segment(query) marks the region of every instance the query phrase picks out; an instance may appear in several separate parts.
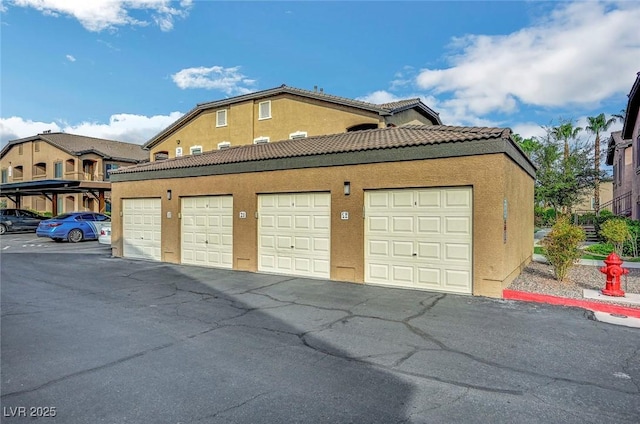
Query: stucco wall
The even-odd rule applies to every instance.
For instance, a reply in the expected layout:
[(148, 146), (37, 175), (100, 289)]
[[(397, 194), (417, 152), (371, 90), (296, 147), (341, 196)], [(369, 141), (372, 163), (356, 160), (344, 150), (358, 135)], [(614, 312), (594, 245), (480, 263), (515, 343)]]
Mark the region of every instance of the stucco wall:
[[(120, 215), (123, 198), (157, 197), (162, 199), (162, 261), (180, 263), (180, 197), (185, 196), (230, 194), (234, 196), (234, 231), (233, 264), (235, 269), (257, 271), (257, 194), (287, 192), (328, 191), (332, 194), (331, 249), (331, 279), (362, 283), (364, 279), (364, 229), (363, 210), (365, 190), (418, 187), (467, 186), (473, 187), (473, 294), (501, 297), (501, 290), (531, 258), (533, 242), (533, 179), (502, 153), (480, 156), (304, 169), (212, 176), (112, 183), (112, 246), (114, 256), (122, 256), (122, 219)], [(509, 208), (507, 243), (504, 243), (503, 201), (507, 197)], [(344, 180), (351, 182), (351, 196), (343, 195)], [(340, 219), (340, 211), (349, 211), (350, 219), (346, 221)], [(247, 219), (239, 219), (239, 211), (247, 212)], [(172, 189), (172, 200), (167, 200), (166, 192)], [(167, 212), (171, 212), (171, 218), (167, 218)]]
[[(368, 123), (384, 127), (382, 118), (376, 113), (331, 104), (311, 99), (304, 99), (285, 94), (266, 99), (252, 100), (202, 112), (195, 118), (167, 136), (150, 150), (151, 161), (157, 152), (167, 151), (170, 157), (175, 157), (176, 147), (183, 147), (183, 155), (189, 155), (191, 146), (201, 145), (204, 151), (217, 150), (219, 142), (228, 141), (233, 145), (252, 144), (254, 139), (260, 137), (269, 137), (270, 141), (287, 140), (290, 134), (299, 131), (304, 131), (310, 136), (343, 133), (351, 126)], [(271, 99), (271, 119), (258, 120), (258, 111), (259, 103)], [(227, 108), (227, 127), (216, 127), (216, 111)]]

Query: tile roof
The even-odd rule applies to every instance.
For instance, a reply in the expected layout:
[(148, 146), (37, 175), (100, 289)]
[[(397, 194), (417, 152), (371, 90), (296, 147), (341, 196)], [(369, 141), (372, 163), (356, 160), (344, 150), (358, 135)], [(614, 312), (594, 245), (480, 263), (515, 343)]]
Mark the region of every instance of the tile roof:
[(66, 133), (44, 133), (34, 136), (20, 139), (12, 140), (3, 148), (0, 157), (4, 155), (12, 146), (32, 141), (42, 140), (72, 155), (77, 156), (84, 153), (93, 152), (105, 158), (124, 161), (137, 162), (148, 160), (149, 154), (147, 151), (143, 150), (141, 145), (116, 141)]
[(140, 164), (112, 171), (115, 174), (134, 173), (246, 162), (319, 155), (399, 148), (422, 145), (477, 141), (496, 139), (510, 139), (511, 129), (504, 128), (407, 125), (403, 126), (311, 137), (303, 139), (287, 140), (255, 145), (245, 145), (193, 155)]
[(437, 113), (422, 103), (419, 98), (404, 100), (383, 104), (376, 104), (327, 94), (322, 91), (312, 91), (288, 86), (284, 84), (278, 87), (224, 99), (199, 104), (176, 121), (156, 135), (144, 144), (142, 148), (148, 148), (152, 147), (165, 136), (205, 110), (217, 108), (249, 100), (253, 100), (270, 97), (281, 94), (290, 94), (324, 101), (365, 110), (383, 115), (389, 115), (406, 109), (412, 107), (418, 107), (431, 117), (433, 123), (441, 123)]

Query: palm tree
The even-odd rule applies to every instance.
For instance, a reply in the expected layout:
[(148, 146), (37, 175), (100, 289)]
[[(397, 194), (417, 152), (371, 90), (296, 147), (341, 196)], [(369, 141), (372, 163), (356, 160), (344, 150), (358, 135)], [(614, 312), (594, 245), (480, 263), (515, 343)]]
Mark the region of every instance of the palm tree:
[(594, 169), (595, 173), (594, 188), (594, 208), (597, 214), (599, 213), (600, 201), (599, 185), (600, 181), (600, 132), (606, 132), (611, 125), (616, 121), (616, 117), (612, 117), (607, 119), (604, 113), (602, 113), (595, 117), (588, 117), (588, 123), (586, 130), (595, 135), (594, 158)]
[(569, 139), (575, 139), (580, 131), (582, 131), (582, 127), (574, 127), (573, 123), (570, 119), (569, 121), (562, 121), (560, 125), (552, 128), (552, 134), (556, 140), (562, 140), (564, 143), (564, 160), (567, 161), (569, 157)]
[(625, 118), (626, 114), (626, 107), (625, 109), (621, 109), (621, 111), (617, 114), (612, 114), (612, 119), (613, 119), (622, 123), (624, 123)]

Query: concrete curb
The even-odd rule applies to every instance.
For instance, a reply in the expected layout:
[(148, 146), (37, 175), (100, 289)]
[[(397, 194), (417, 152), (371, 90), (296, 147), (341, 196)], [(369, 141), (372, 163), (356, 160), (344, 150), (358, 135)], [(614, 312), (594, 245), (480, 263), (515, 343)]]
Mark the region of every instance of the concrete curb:
[(562, 306), (578, 307), (596, 312), (601, 312), (626, 316), (636, 318), (640, 318), (640, 308), (634, 308), (622, 306), (605, 304), (598, 302), (567, 298), (513, 290), (507, 289), (503, 289), (503, 296), (504, 299), (548, 304)]

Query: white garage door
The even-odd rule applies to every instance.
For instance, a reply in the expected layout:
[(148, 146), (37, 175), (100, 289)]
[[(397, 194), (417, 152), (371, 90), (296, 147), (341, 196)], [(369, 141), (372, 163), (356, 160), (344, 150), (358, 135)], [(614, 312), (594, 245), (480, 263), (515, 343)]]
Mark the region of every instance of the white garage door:
[(454, 188), (437, 188), (370, 191), (365, 193), (365, 282), (369, 283), (468, 294), (472, 293), (472, 190), (468, 187)]
[(181, 243), (182, 263), (205, 266), (228, 268), (232, 268), (233, 246), (233, 196), (208, 196), (206, 197), (192, 197), (182, 198), (181, 221), (182, 239)]
[(330, 193), (297, 193), (288, 194), (259, 195), (258, 256), (258, 267), (259, 271), (302, 276), (329, 278), (330, 274), (330, 206), (331, 200)]
[(123, 256), (129, 258), (161, 260), (161, 202), (159, 198), (140, 198), (138, 199), (123, 199)]

